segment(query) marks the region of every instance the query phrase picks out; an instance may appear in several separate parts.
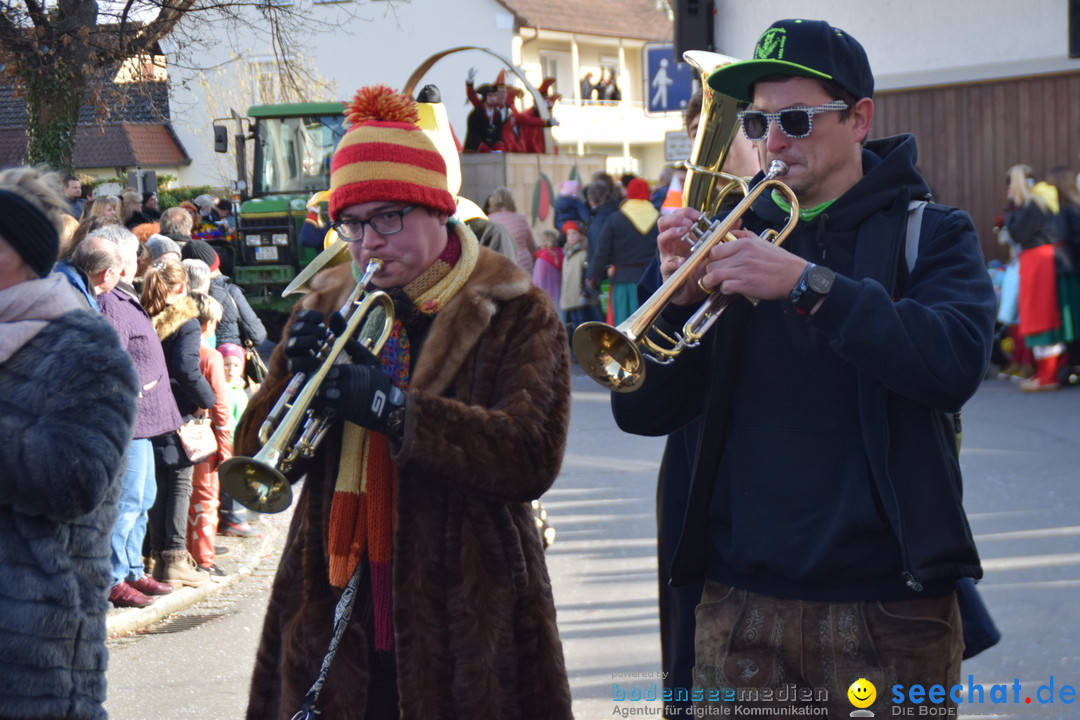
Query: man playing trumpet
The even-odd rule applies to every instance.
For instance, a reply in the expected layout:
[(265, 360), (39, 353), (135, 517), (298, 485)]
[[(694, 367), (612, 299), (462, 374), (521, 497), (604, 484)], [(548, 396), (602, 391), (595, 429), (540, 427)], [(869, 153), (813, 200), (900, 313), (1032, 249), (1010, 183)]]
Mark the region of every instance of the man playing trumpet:
[[(330, 370), (314, 404), (338, 418), (313, 458), (295, 469), (306, 476), (271, 597), (253, 679), (248, 718), (291, 718), (299, 709), (338, 718), (431, 720), (438, 718), (570, 718), (570, 698), (543, 552), (529, 504), (549, 487), (558, 473), (565, 445), (569, 411), (569, 360), (563, 327), (550, 304), (525, 272), (497, 253), (481, 247), (468, 227), (450, 218), (455, 209), (442, 156), (417, 127), (414, 101), (379, 85), (361, 89), (347, 111), (351, 124), (332, 160), (330, 216), (339, 235), (348, 242), (353, 261), (320, 272), (292, 317), (285, 341), (274, 350), (266, 383), (253, 401), (238, 433), (238, 447), (256, 450), (255, 432), (291, 374), (317, 370), (328, 316), (341, 305), (373, 258), (384, 264), (371, 282), (392, 296), (395, 312), (393, 328), (377, 358), (354, 342), (348, 348), (349, 359)], [(343, 622), (321, 692), (314, 688), (335, 629), (335, 608), (349, 583), (357, 587), (349, 621)]]
[[(956, 590), (957, 579), (982, 576), (979, 560), (962, 505), (952, 415), (977, 389), (988, 362), (996, 303), (971, 219), (954, 208), (910, 204), (929, 197), (929, 186), (915, 169), (915, 139), (910, 135), (867, 141), (874, 112), (873, 77), (863, 47), (848, 34), (821, 21), (781, 20), (760, 37), (752, 60), (725, 65), (707, 80), (715, 91), (752, 104), (738, 116), (744, 133), (755, 145), (762, 169), (779, 160), (790, 168), (783, 178), (801, 205), (796, 228), (780, 247), (760, 236), (789, 222), (790, 206), (777, 194), (765, 193), (745, 211), (734, 239), (714, 245), (702, 270), (680, 288), (657, 322), (660, 330), (675, 331), (710, 293), (742, 294), (760, 303), (735, 302), (702, 342), (667, 366), (650, 365), (640, 391), (613, 395), (616, 418), (624, 431), (663, 435), (696, 420), (701, 424), (682, 538), (672, 565), (672, 583), (706, 582), (697, 614), (695, 684), (709, 701), (722, 701), (730, 689), (778, 690), (795, 684), (836, 717), (849, 714), (848, 686), (863, 677), (879, 689), (872, 711), (888, 714), (892, 683), (952, 686), (959, 678), (963, 644)], [(684, 235), (699, 212), (688, 208), (660, 219), (661, 274), (668, 279), (689, 253)]]

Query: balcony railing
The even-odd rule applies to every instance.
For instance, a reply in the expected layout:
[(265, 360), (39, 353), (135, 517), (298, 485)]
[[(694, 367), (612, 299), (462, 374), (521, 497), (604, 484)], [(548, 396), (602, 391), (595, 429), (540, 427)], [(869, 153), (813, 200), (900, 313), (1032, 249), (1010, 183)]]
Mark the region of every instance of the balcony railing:
[(585, 102), (563, 99), (555, 107), (553, 113), (560, 124), (552, 129), (553, 138), (560, 144), (582, 143), (587, 144), (630, 144), (663, 143), (665, 131), (682, 129), (682, 117), (677, 114), (650, 117), (645, 114), (642, 102), (624, 100), (613, 104), (597, 101)]

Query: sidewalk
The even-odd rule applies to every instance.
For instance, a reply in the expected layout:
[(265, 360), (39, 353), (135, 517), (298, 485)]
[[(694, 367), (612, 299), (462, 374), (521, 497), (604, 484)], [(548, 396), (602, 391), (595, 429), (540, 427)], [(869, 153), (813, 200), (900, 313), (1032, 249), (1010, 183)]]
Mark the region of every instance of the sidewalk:
[(277, 562), (278, 552), (286, 537), (292, 513), (292, 507), (284, 512), (274, 515), (262, 515), (257, 523), (253, 523), (252, 527), (262, 534), (262, 538), (243, 538), (216, 536), (215, 545), (228, 548), (227, 552), (218, 556), (216, 564), (230, 574), (216, 579), (198, 588), (182, 587), (166, 595), (156, 597), (154, 603), (144, 608), (119, 608), (111, 607), (107, 614), (107, 638), (113, 638), (133, 633), (156, 623), (175, 613), (179, 612), (240, 581), (263, 562)]

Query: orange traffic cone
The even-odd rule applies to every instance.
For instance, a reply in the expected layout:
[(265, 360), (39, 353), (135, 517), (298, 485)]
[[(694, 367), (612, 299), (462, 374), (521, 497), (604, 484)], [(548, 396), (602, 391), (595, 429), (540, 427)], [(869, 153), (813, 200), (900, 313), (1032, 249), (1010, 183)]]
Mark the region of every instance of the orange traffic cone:
[(673, 176), (663, 203), (660, 209), (661, 214), (669, 214), (678, 209), (683, 207), (683, 201), (681, 181), (677, 175)]

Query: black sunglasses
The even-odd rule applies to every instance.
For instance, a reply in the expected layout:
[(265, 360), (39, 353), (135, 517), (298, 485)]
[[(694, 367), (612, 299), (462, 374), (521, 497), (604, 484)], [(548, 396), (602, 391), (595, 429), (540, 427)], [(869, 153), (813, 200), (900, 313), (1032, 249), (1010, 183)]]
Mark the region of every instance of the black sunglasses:
[(850, 106), (845, 101), (836, 100), (820, 106), (805, 108), (794, 108), (772, 113), (753, 110), (748, 110), (737, 113), (737, 117), (741, 124), (745, 136), (752, 141), (764, 139), (768, 132), (768, 125), (771, 120), (777, 122), (782, 132), (791, 139), (801, 139), (811, 135), (814, 114), (846, 110)]

